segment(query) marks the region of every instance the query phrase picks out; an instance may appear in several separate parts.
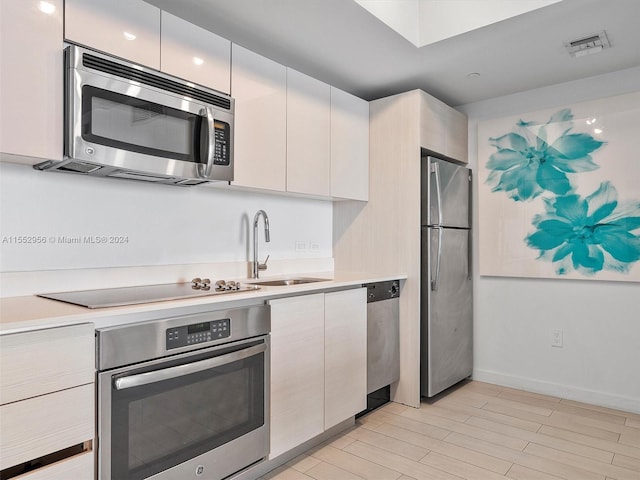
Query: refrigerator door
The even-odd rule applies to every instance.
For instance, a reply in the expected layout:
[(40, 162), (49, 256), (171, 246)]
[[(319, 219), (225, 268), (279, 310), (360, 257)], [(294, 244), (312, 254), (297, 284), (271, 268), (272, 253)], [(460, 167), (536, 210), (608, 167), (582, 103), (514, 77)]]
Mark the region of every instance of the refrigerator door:
[(422, 241), (421, 330), (421, 395), (431, 397), (471, 375), (473, 358), (472, 283), (471, 279), (469, 246), (471, 231), (464, 229), (436, 228), (422, 227)]
[(450, 227), (470, 228), (470, 204), (471, 170), (434, 157), (424, 157), (422, 161), (422, 225), (438, 225)]

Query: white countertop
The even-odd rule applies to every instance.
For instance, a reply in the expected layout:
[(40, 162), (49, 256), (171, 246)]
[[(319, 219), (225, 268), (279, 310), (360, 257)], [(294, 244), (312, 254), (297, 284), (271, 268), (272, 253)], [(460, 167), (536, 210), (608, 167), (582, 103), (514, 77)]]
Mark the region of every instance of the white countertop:
[[(283, 276), (288, 278), (303, 277), (326, 278), (331, 280), (326, 281), (286, 286), (261, 286), (260, 290), (237, 292), (227, 294), (115, 307), (91, 309), (58, 301), (32, 296), (9, 297), (0, 299), (0, 334), (4, 334), (90, 322), (95, 324), (97, 329), (140, 320), (144, 314), (162, 313), (163, 310), (192, 307), (205, 307), (211, 304), (214, 309), (238, 306), (254, 302), (259, 303), (273, 298), (318, 292), (335, 289), (354, 287), (360, 284), (408, 278), (403, 274), (380, 274), (349, 272), (319, 272)], [(263, 277), (263, 281), (284, 277)], [(246, 283), (246, 279), (237, 280)]]

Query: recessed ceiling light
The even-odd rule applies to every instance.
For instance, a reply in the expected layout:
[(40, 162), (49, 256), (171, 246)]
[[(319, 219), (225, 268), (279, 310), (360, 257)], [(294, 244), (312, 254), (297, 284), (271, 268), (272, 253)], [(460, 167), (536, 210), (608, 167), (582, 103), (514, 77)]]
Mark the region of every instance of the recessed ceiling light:
[(56, 6), (48, 2), (44, 1), (40, 1), (38, 7), (39, 10), (44, 13), (50, 15), (54, 13), (56, 9)]
[(136, 35), (133, 34), (125, 31), (123, 34), (126, 39), (132, 41), (130, 40), (135, 40), (137, 38)]
[(193, 62), (194, 64), (199, 66), (203, 64), (204, 62), (205, 61), (201, 58), (197, 57), (193, 57)]
[(470, 73), (469, 73), (465, 76), (469, 79), (476, 79), (480, 77), (481, 75), (480, 73), (476, 72), (472, 72)]

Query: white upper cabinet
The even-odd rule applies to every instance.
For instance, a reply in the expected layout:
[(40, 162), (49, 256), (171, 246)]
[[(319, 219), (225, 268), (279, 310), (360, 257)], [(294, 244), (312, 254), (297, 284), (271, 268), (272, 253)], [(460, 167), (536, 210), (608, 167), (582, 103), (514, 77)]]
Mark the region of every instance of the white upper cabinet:
[(161, 49), (160, 70), (166, 73), (228, 94), (230, 90), (230, 66), (231, 42), (211, 32), (166, 12), (161, 11)]
[(367, 201), (369, 184), (369, 102), (331, 86), (331, 151), (330, 172), (331, 178), (330, 185), (332, 197)]
[(63, 151), (63, 51), (62, 47), (63, 29), (63, 0), (49, 0), (45, 3), (35, 0), (1, 0), (0, 5), (0, 104), (0, 155), (2, 160), (28, 164), (40, 163), (46, 159), (61, 160)]
[(287, 191), (291, 192), (323, 196), (330, 196), (330, 85), (289, 68), (287, 72)]
[(76, 43), (117, 56), (160, 71), (160, 9), (140, 0), (115, 1), (109, 0), (65, 0), (65, 39), (71, 42)]
[(235, 101), (234, 181), (233, 185), (277, 191), (286, 191), (286, 150), (287, 70), (284, 66), (235, 44), (232, 46), (233, 56), (231, 82), (231, 93)]

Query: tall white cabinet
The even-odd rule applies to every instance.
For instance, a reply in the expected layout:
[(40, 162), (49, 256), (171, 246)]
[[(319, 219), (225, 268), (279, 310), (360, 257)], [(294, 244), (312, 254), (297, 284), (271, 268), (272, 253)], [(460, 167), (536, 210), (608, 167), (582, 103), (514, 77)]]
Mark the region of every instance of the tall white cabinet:
[(36, 0), (1, 0), (0, 8), (0, 159), (17, 163), (34, 164), (49, 159), (61, 159), (63, 148), (63, 77), (62, 73), (63, 57), (62, 43), (63, 37), (63, 0), (49, 0), (46, 7)]
[(352, 202), (335, 202), (333, 210), (334, 260), (336, 270), (353, 271), (366, 271), (373, 265), (381, 271), (402, 271), (408, 275), (400, 299), (400, 379), (393, 392), (393, 400), (417, 408), (420, 404), (420, 265), (421, 248), (420, 211), (420, 162), (421, 148), (467, 163), (467, 123), (466, 116), (420, 90), (415, 90), (370, 102), (370, 187), (368, 204), (363, 205)]

